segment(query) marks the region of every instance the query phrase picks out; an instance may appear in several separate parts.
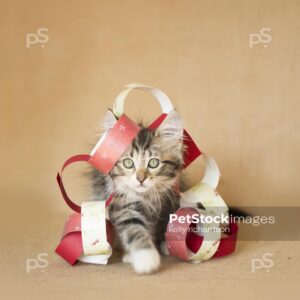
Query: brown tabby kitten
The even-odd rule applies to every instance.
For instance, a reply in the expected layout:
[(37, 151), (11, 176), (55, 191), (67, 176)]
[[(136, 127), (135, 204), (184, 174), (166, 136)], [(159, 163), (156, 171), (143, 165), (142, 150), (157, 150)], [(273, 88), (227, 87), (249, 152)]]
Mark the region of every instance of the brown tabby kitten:
[[(180, 196), (176, 191), (176, 186), (183, 163), (183, 129), (182, 122), (177, 112), (171, 112), (157, 130), (152, 131), (141, 125), (142, 128), (127, 150), (116, 164), (110, 173), (116, 193), (114, 199), (109, 207), (109, 217), (115, 228), (125, 253), (123, 261), (132, 264), (137, 273), (150, 273), (158, 269), (160, 265), (160, 255), (158, 249), (166, 253), (164, 236), (170, 213), (174, 213), (179, 207)], [(112, 187), (110, 179), (94, 169), (92, 179), (92, 195), (91, 200), (99, 200), (107, 197)], [(107, 130), (113, 127), (117, 120), (109, 110), (105, 117), (104, 128)]]

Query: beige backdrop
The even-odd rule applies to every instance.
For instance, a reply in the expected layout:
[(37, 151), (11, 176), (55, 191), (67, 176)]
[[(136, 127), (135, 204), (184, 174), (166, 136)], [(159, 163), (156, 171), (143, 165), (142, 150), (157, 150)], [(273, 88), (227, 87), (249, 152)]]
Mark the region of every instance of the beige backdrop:
[[(161, 88), (170, 96), (184, 119), (185, 125), (202, 149), (215, 157), (222, 171), (221, 193), (229, 203), (236, 206), (275, 205), (297, 205), (299, 201), (300, 142), (299, 138), (300, 74), (299, 1), (86, 1), (2, 1), (1, 6), (1, 94), (1, 148), (2, 164), (1, 193), (6, 195), (3, 199), (20, 202), (36, 203), (36, 208), (60, 210), (65, 208), (55, 181), (55, 175), (64, 160), (70, 155), (89, 151), (88, 143), (92, 142), (106, 109), (112, 105), (114, 98), (124, 85), (131, 82), (140, 82)], [(151, 121), (160, 110), (156, 102), (143, 92), (135, 92), (127, 103), (126, 110), (130, 115)], [(26, 48), (26, 35), (35, 32), (40, 28), (46, 28), (49, 41), (44, 44), (33, 44)], [(270, 28), (271, 42), (267, 44), (256, 44), (249, 48), (249, 35), (257, 33), (264, 28)], [(194, 165), (190, 170), (192, 181), (200, 177)], [(74, 175), (77, 181), (73, 198), (77, 196), (76, 186), (86, 186)], [(74, 187), (72, 178), (67, 182), (70, 190)]]
[[(24, 257), (35, 254), (31, 247), (38, 249), (39, 242), (26, 243), (28, 235), (45, 238), (48, 233), (52, 240), (45, 239), (49, 252), (55, 245), (65, 217), (57, 218), (59, 225), (51, 228), (52, 220), (61, 213), (66, 214), (70, 211), (63, 202), (55, 180), (56, 173), (66, 158), (74, 154), (87, 152), (107, 108), (111, 106), (115, 97), (126, 83), (139, 82), (159, 87), (169, 95), (182, 115), (186, 127), (201, 148), (215, 158), (223, 172), (219, 190), (229, 204), (234, 206), (299, 205), (300, 142), (299, 135), (300, 89), (300, 1), (263, 1), (259, 0), (247, 1), (173, 1), (169, 0), (135, 1), (29, 1), (0, 0), (1, 43), (0, 74), (1, 197), (3, 229), (12, 243), (16, 243), (16, 234), (23, 237), (22, 250), (27, 249)], [(159, 112), (158, 104), (143, 92), (134, 92), (126, 104), (126, 111), (130, 116), (151, 121)], [(71, 167), (66, 178), (71, 195), (79, 201), (84, 199), (87, 182), (78, 175), (83, 168)], [(26, 45), (26, 38), (44, 27), (49, 39), (46, 43)], [(192, 183), (201, 177), (198, 167), (202, 167), (200, 160), (189, 169), (189, 177)], [(249, 38), (257, 39), (261, 31), (261, 42), (250, 47)], [(19, 222), (12, 222), (12, 216), (17, 217)], [(62, 261), (56, 257), (58, 266)]]

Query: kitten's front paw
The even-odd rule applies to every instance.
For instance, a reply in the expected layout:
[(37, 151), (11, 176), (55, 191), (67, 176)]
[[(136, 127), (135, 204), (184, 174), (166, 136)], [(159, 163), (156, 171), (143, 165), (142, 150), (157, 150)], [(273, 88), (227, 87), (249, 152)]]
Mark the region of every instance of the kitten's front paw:
[(157, 250), (153, 248), (149, 249), (142, 249), (133, 251), (130, 256), (130, 261), (133, 265), (134, 268), (137, 273), (142, 274), (147, 274), (151, 273), (155, 271), (159, 268), (160, 264), (160, 256)]

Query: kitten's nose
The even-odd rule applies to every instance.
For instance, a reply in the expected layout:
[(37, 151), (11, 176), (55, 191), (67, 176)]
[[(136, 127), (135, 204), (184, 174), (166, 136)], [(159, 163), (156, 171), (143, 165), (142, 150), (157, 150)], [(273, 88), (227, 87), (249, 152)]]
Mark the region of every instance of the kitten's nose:
[(146, 172), (143, 170), (138, 170), (136, 176), (137, 179), (141, 184), (146, 180), (147, 176)]

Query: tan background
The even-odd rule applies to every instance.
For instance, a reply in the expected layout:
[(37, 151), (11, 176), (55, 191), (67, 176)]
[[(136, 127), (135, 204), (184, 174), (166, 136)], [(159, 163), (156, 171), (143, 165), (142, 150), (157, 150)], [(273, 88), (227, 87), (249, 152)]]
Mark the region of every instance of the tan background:
[[(87, 152), (107, 108), (111, 106), (115, 97), (124, 85), (131, 82), (139, 82), (159, 87), (169, 95), (184, 119), (185, 126), (202, 149), (215, 157), (222, 171), (222, 180), (219, 190), (229, 204), (234, 206), (281, 205), (299, 205), (300, 141), (299, 137), (300, 87), (300, 1), (66, 1), (24, 1), (0, 0), (1, 43), (0, 70), (1, 195), (3, 230), (7, 227), (2, 249), (11, 255), (6, 264), (18, 256), (18, 264), (10, 263), (10, 283), (14, 285), (14, 278), (20, 278), (20, 289), (31, 286), (40, 273), (32, 276), (30, 285), (23, 277), (25, 272), (22, 264), (26, 258), (43, 251), (50, 252), (57, 241), (65, 216), (69, 211), (63, 202), (55, 181), (56, 172), (67, 157), (78, 153)], [(151, 121), (159, 112), (158, 104), (143, 92), (135, 92), (126, 104), (127, 114)], [(68, 187), (73, 197), (84, 200), (85, 186), (74, 166), (74, 173), (68, 176)], [(42, 47), (37, 44), (26, 49), (25, 41), (27, 33), (35, 33), (41, 26), (48, 29), (49, 41)], [(249, 34), (258, 33), (264, 26), (271, 29), (272, 42), (265, 46), (261, 44), (249, 48)], [(51, 252), (51, 256), (63, 279), (66, 266)], [(198, 162), (190, 168), (191, 183), (200, 178)], [(52, 237), (45, 244), (41, 242), (48, 234)], [(249, 280), (244, 290), (253, 291)], [(12, 215), (20, 220), (11, 224)], [(118, 264), (116, 269), (107, 269), (118, 274)], [(240, 268), (237, 261), (233, 268)], [(53, 219), (59, 220), (53, 226)], [(271, 276), (270, 284), (275, 280)]]

